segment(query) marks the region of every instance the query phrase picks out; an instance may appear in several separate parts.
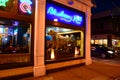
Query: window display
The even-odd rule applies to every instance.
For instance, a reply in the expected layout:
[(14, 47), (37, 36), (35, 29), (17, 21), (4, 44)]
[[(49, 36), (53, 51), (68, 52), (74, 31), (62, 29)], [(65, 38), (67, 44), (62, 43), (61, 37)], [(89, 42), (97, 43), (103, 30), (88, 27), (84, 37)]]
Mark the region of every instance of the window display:
[(46, 53), (46, 62), (47, 60), (51, 60), (55, 59), (53, 60), (61, 59), (70, 58), (79, 57), (83, 57), (83, 43), (84, 45), (83, 38), (83, 32), (79, 30), (70, 29), (57, 27), (51, 26), (47, 26), (46, 29), (46, 51), (45, 49)]
[[(31, 56), (27, 53), (30, 53), (30, 45), (31, 41), (30, 43), (31, 39), (31, 25), (30, 23), (18, 21), (5, 19), (0, 19), (0, 64), (3, 63), (1, 64), (5, 63), (9, 63), (20, 62), (29, 61), (30, 57)], [(23, 58), (23, 61), (22, 60)]]

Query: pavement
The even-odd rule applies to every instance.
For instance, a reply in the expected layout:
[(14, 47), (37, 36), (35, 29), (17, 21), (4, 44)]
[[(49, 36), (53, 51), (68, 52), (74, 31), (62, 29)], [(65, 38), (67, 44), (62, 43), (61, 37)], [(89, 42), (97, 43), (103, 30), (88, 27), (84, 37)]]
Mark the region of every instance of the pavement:
[(22, 80), (120, 80), (120, 65), (109, 64), (102, 62), (94, 60), (92, 61), (94, 62), (90, 65), (81, 66), (77, 67), (69, 68), (65, 70), (60, 71), (48, 74), (44, 76), (40, 77), (32, 77), (21, 79)]

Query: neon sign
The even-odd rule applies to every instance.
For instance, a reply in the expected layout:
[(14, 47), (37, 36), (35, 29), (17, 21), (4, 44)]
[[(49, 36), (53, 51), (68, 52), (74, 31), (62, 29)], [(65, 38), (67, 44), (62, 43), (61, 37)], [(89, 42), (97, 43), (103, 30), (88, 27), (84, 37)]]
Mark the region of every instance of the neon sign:
[(21, 11), (24, 13), (32, 14), (32, 7), (31, 9), (32, 1), (30, 0), (20, 0), (20, 6), (19, 6)]
[(62, 20), (66, 22), (75, 22), (77, 24), (81, 24), (82, 20), (82, 17), (78, 15), (75, 15), (71, 16), (67, 14), (66, 15), (64, 11), (58, 12), (57, 11), (57, 10), (52, 7), (49, 7), (48, 12), (47, 10), (47, 14), (48, 14), (60, 17), (60, 20)]
[(0, 0), (0, 6), (6, 7), (6, 2), (10, 1), (8, 0)]
[(61, 22), (66, 24), (70, 24), (78, 26), (84, 26), (85, 17), (84, 14), (74, 10), (70, 11), (69, 9), (59, 6), (56, 5), (52, 3), (47, 3), (47, 10), (46, 14), (47, 20), (52, 20), (53, 22), (56, 18), (58, 22)]

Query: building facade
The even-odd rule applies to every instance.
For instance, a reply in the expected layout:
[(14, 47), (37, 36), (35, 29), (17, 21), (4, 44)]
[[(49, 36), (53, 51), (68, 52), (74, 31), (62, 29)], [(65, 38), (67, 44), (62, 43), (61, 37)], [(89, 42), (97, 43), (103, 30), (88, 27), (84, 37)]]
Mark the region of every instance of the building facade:
[(119, 35), (120, 30), (119, 26), (120, 26), (119, 20), (120, 20), (119, 10), (117, 9), (113, 9), (111, 10), (105, 11), (93, 14), (92, 18), (92, 22), (91, 31), (92, 36), (91, 39), (92, 37), (91, 43), (94, 44), (99, 44), (103, 45), (117, 49), (119, 49), (120, 45), (120, 33)]
[[(90, 29), (91, 21), (90, 23), (91, 17), (91, 9), (92, 5), (90, 0), (83, 0), (85, 1), (75, 0), (62, 0), (56, 1), (58, 0), (52, 0), (53, 2), (52, 4), (51, 2), (42, 0), (42, 1), (35, 2), (39, 4), (37, 5), (36, 6), (35, 27), (36, 25), (35, 33), (35, 39), (34, 58), (34, 76), (38, 76), (46, 74), (46, 71), (48, 71), (59, 68), (71, 66), (76, 65), (83, 64), (83, 63), (87, 65), (92, 63), (90, 55), (90, 42), (91, 34)], [(68, 23), (64, 21), (59, 20), (60, 18), (65, 18), (65, 14), (67, 16), (67, 20), (69, 20), (70, 16), (74, 16), (74, 14), (77, 14), (80, 13), (79, 15), (81, 15), (78, 17), (82, 17), (84, 25), (79, 25), (72, 23)], [(78, 52), (75, 58), (75, 51), (77, 48)], [(73, 40), (72, 39), (70, 43), (70, 36), (74, 37)], [(76, 44), (72, 44), (72, 41), (75, 41)], [(61, 16), (64, 12), (64, 17), (62, 17)], [(54, 17), (54, 19), (51, 19), (51, 17)], [(73, 14), (71, 14), (67, 13), (69, 12)], [(53, 39), (52, 41), (51, 37), (51, 35)], [(71, 49), (68, 47), (72, 47), (72, 49)], [(57, 35), (55, 38), (53, 36), (54, 36)], [(67, 42), (68, 40), (68, 44), (66, 44)], [(70, 50), (72, 51), (69, 52), (69, 49)], [(54, 11), (55, 9), (55, 12), (51, 12)], [(60, 41), (61, 39), (62, 41), (62, 42)], [(58, 41), (59, 43), (59, 44), (57, 43)], [(57, 16), (58, 16), (60, 17), (56, 17)], [(46, 35), (46, 39), (45, 37)], [(66, 37), (66, 41), (65, 39)], [(67, 46), (68, 48), (66, 48)], [(68, 49), (68, 51), (66, 50)], [(78, 6), (79, 5), (81, 6)], [(70, 12), (71, 11), (73, 12)], [(66, 53), (63, 53), (64, 52)], [(43, 62), (40, 62), (41, 61)]]
[(35, 2), (31, 0), (0, 0), (0, 78), (6, 78), (6, 77), (10, 78), (12, 76), (23, 75), (27, 74), (32, 75), (33, 73), (33, 66), (32, 68), (34, 61), (33, 62), (34, 51), (34, 43), (33, 45), (34, 39), (34, 11)]
[[(0, 15), (1, 19), (0, 24), (1, 22), (0, 28), (1, 36), (6, 34), (11, 36), (9, 43), (8, 41), (9, 44), (5, 43), (5, 48), (2, 40), (2, 49), (0, 56), (2, 57), (0, 65), (2, 66), (0, 72), (0, 78), (1, 78), (24, 75), (28, 76), (32, 76), (36, 77), (46, 75), (46, 73), (53, 70), (67, 67), (80, 65), (83, 64), (88, 65), (92, 63), (90, 52), (91, 28), (91, 9), (92, 5), (91, 0), (58, 0), (26, 0), (17, 0), (15, 1), (13, 0), (13, 4), (16, 4), (17, 7), (14, 7), (13, 12), (9, 13), (10, 12), (4, 12), (4, 7), (6, 11), (7, 4), (5, 7), (2, 6), (0, 13), (5, 13), (9, 16), (5, 16), (1, 14)], [(6, 4), (11, 3), (11, 1), (7, 2), (4, 3)], [(7, 42), (8, 39), (3, 40)], [(6, 23), (9, 22), (8, 24)]]

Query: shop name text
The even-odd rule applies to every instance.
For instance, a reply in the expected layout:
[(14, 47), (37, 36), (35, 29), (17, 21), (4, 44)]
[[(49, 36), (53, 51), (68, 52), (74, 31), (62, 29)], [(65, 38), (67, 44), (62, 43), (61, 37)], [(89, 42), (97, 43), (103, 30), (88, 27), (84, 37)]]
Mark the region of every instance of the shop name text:
[(71, 23), (80, 24), (83, 22), (83, 17), (78, 15), (70, 15), (64, 12), (66, 11), (63, 10), (59, 11), (55, 8), (51, 6), (49, 8), (48, 6), (47, 14), (56, 16), (58, 20), (59, 20), (59, 19), (64, 21), (68, 23), (73, 22)]

